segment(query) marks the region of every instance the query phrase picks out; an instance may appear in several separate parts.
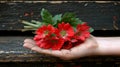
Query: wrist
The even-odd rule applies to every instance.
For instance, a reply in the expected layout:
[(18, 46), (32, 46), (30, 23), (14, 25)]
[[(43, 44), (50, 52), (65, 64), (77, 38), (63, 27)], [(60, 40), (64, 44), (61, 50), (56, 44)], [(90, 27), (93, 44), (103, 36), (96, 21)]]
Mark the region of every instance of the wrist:
[(118, 37), (96, 37), (96, 40), (98, 44), (98, 46), (95, 51), (95, 54), (98, 55), (120, 55), (120, 38)]

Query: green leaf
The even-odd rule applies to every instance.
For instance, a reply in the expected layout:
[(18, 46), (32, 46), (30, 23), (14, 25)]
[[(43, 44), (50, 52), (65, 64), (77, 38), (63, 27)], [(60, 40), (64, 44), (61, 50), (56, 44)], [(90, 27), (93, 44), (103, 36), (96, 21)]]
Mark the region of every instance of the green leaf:
[(43, 8), (41, 12), (41, 15), (43, 22), (51, 24), (53, 23), (52, 19), (52, 15), (48, 12), (49, 11)]
[(77, 24), (82, 24), (83, 22), (78, 18), (75, 19), (75, 20)]
[(68, 22), (69, 23), (73, 22), (72, 19), (73, 18), (75, 18), (76, 17), (74, 13), (73, 13), (68, 12), (64, 14), (62, 18), (63, 23), (64, 22)]
[(59, 15), (55, 15), (53, 18), (53, 25), (56, 26), (60, 21), (61, 23), (62, 15), (63, 14), (57, 14)]
[(89, 30), (90, 33), (94, 31), (93, 27), (92, 29), (91, 27)]
[(75, 27), (79, 24), (80, 24), (84, 23), (78, 18), (75, 17), (77, 16), (73, 13), (65, 13), (62, 18), (62, 21), (65, 22), (69, 23), (70, 24), (74, 27)]
[(71, 18), (71, 22), (72, 21), (70, 24), (75, 27), (79, 24), (84, 23), (80, 20), (78, 19), (80, 18)]

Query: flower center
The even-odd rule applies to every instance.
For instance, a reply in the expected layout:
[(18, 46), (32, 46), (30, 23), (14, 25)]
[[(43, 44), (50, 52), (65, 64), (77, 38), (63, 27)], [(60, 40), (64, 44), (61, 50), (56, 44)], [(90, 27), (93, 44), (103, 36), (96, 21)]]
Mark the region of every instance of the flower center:
[(66, 31), (64, 30), (63, 30), (60, 32), (61, 36), (65, 36), (66, 35)]
[(58, 43), (58, 40), (53, 40), (51, 41), (53, 45), (54, 44)]
[(47, 30), (43, 32), (45, 33), (44, 34), (46, 35), (50, 32)]
[(76, 34), (77, 36), (81, 35), (81, 32), (77, 32)]

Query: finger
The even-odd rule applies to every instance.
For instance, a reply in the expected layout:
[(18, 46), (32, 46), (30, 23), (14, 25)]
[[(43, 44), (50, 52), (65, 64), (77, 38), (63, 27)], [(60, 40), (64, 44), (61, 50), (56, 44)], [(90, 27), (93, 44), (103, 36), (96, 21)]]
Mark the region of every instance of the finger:
[(40, 53), (47, 54), (58, 57), (62, 55), (60, 51), (59, 50), (55, 50), (43, 49), (35, 45), (35, 42), (31, 39), (25, 39), (24, 41), (24, 45), (23, 46), (30, 49)]
[(36, 46), (35, 44), (29, 43), (24, 43), (23, 47), (30, 49)]
[(67, 55), (67, 54), (71, 54), (71, 50), (63, 49), (61, 49), (61, 53)]
[(26, 39), (25, 38), (24, 43), (28, 43), (35, 44), (35, 41), (31, 39)]
[(24, 42), (25, 42), (23, 46), (32, 50), (40, 53), (49, 55), (57, 57), (64, 59), (66, 59), (70, 57), (71, 55), (70, 50), (63, 49), (61, 50), (53, 50), (47, 49), (43, 49), (35, 45), (35, 42), (31, 39), (25, 39)]
[(36, 46), (34, 41), (31, 39), (26, 39), (25, 38), (23, 47), (31, 49), (32, 47)]
[(72, 58), (74, 54), (72, 54), (71, 50), (63, 49), (61, 51), (61, 55), (63, 56), (60, 56), (64, 58), (62, 59), (65, 59)]
[(47, 49), (43, 49), (37, 46), (34, 47), (30, 49), (40, 53), (49, 55), (53, 56), (60, 57), (62, 54), (60, 50), (53, 50)]

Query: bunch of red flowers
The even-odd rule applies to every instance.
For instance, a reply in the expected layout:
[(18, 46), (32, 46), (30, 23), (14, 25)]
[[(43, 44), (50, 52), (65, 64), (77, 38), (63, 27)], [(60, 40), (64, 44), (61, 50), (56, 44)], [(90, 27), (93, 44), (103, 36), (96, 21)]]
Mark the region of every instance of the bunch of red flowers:
[(87, 37), (88, 38), (90, 35), (89, 29), (91, 28), (87, 25), (87, 23), (78, 24), (75, 30), (69, 23), (61, 22), (63, 23), (59, 23), (57, 27), (57, 28), (49, 24), (50, 25), (44, 25), (39, 28), (36, 30), (36, 34), (34, 38), (35, 41), (38, 47), (39, 46), (40, 48), (49, 49), (56, 50), (65, 49), (69, 49), (78, 45), (79, 45), (85, 41)]
[(41, 48), (48, 49), (56, 50), (65, 49), (69, 49), (78, 45), (79, 45), (85, 41), (90, 35), (90, 34), (93, 30), (93, 28), (89, 27), (86, 23), (82, 21), (78, 18), (76, 16), (74, 13), (71, 13), (67, 12), (63, 14), (58, 14), (53, 16), (49, 11), (43, 8), (41, 11), (40, 16), (41, 14), (41, 21), (32, 20), (30, 21), (24, 21), (23, 19), (22, 23), (25, 24), (23, 31), (33, 30), (31, 31), (35, 30), (36, 36), (35, 34), (34, 41), (37, 43), (35, 44)]

